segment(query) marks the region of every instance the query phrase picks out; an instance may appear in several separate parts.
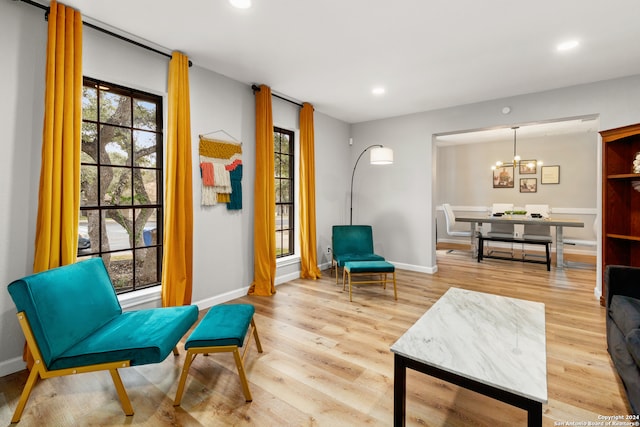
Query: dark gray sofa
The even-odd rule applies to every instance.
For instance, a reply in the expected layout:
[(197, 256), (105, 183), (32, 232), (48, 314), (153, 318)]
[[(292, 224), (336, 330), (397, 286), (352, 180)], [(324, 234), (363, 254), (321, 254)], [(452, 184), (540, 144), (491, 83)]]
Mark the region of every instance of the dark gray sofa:
[(640, 414), (640, 267), (610, 265), (605, 268), (606, 306), (606, 330), (608, 351), (618, 373), (624, 384), (627, 397), (634, 414)]

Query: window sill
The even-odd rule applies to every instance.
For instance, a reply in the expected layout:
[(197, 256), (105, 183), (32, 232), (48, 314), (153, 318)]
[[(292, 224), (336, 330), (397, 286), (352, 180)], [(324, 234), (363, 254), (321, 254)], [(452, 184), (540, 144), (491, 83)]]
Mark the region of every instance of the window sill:
[[(123, 309), (129, 309), (140, 305), (154, 303), (161, 301), (161, 286), (160, 285), (147, 288), (141, 290), (118, 295), (118, 299)], [(153, 304), (155, 305), (160, 306), (159, 304)]]
[(283, 267), (296, 264), (300, 262), (301, 259), (299, 255), (294, 254), (294, 255), (284, 257), (276, 259), (276, 266), (279, 267)]

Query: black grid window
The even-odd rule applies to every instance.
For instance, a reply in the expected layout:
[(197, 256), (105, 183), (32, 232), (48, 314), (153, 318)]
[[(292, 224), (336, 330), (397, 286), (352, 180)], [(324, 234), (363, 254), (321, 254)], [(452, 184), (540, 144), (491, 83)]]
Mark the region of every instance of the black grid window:
[(136, 90), (89, 78), (84, 78), (83, 94), (81, 172), (81, 196), (78, 259), (102, 256), (117, 293), (122, 293), (158, 285), (161, 279), (163, 201), (162, 196), (163, 170), (162, 97)]
[(276, 127), (274, 130), (274, 157), (275, 175), (276, 221), (275, 227), (276, 239), (276, 257), (282, 257), (294, 254), (294, 171), (294, 132)]

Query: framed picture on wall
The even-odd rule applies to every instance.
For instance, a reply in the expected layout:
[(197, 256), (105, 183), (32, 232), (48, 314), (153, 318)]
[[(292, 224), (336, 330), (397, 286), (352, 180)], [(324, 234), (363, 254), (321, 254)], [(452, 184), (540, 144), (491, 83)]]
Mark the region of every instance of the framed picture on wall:
[(536, 174), (537, 172), (537, 161), (535, 160), (521, 160), (519, 163), (519, 173), (522, 174)]
[(493, 170), (493, 188), (514, 188), (514, 165), (500, 166)]
[(520, 192), (523, 193), (533, 193), (537, 192), (537, 178), (520, 178)]
[(559, 184), (560, 180), (559, 178), (560, 174), (560, 165), (555, 165), (551, 166), (541, 166), (541, 184)]

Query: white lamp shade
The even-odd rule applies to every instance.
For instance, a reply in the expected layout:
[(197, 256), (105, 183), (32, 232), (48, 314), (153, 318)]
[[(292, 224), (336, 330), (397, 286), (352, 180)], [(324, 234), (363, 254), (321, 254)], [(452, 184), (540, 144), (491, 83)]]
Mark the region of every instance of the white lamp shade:
[(393, 150), (389, 148), (385, 147), (376, 147), (371, 150), (370, 155), (370, 163), (376, 165), (384, 165), (393, 163)]

